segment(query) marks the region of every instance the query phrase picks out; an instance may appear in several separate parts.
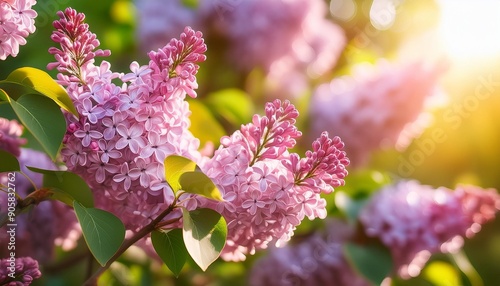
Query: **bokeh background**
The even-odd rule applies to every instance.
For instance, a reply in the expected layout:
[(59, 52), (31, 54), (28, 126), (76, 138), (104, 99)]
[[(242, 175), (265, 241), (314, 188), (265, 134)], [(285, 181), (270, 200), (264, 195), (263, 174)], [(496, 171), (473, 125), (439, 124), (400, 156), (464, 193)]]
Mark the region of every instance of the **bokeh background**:
[[(391, 145), (377, 149), (363, 166), (363, 170), (376, 170), (394, 178), (412, 178), (429, 185), (453, 188), (460, 183), (474, 184), (486, 188), (500, 188), (500, 2), (492, 0), (471, 1), (455, 0), (376, 0), (372, 1), (350, 0), (325, 0), (328, 12), (325, 18), (338, 26), (345, 35), (345, 42), (339, 45), (339, 54), (335, 64), (319, 76), (301, 70), (307, 79), (298, 89), (280, 89), (260, 66), (241, 68), (236, 60), (226, 57), (230, 47), (228, 41), (216, 33), (217, 27), (197, 22), (192, 13), (166, 13), (165, 17), (179, 17), (171, 26), (162, 27), (163, 23), (148, 24), (165, 31), (165, 39), (177, 36), (185, 23), (201, 30), (207, 29), (208, 60), (200, 67), (198, 97), (192, 103), (192, 131), (205, 144), (218, 144), (218, 138), (239, 128), (240, 124), (248, 122), (253, 114), (261, 111), (264, 102), (275, 97), (288, 98), (296, 104), (301, 114), (300, 128), (305, 136), (297, 149), (303, 149), (311, 144), (307, 134), (313, 132), (310, 127), (317, 118), (309, 115), (310, 100), (315, 88), (337, 77), (351, 74), (353, 67), (362, 64), (374, 64), (381, 60), (402, 62), (414, 59), (444, 59), (446, 70), (438, 80), (440, 99), (426, 110), (425, 124), (404, 149)], [(146, 31), (140, 29), (146, 1), (102, 0), (96, 2), (76, 0), (42, 0), (34, 7), (38, 14), (35, 34), (29, 36), (27, 45), (21, 47), (19, 55), (0, 63), (0, 78), (4, 78), (17, 67), (28, 66), (44, 69), (53, 59), (47, 50), (52, 44), (50, 36), (57, 11), (70, 6), (85, 14), (91, 30), (96, 33), (103, 49), (110, 49), (113, 53), (107, 60), (112, 63), (113, 70), (126, 72), (131, 61), (135, 60), (144, 64), (148, 59), (145, 52), (154, 43), (144, 39)], [(218, 261), (204, 273), (191, 263), (176, 280), (162, 264), (149, 258), (138, 249), (132, 248), (100, 278), (101, 285), (245, 285), (249, 271), (260, 253), (240, 263)], [(485, 225), (479, 234), (465, 243), (464, 251), (481, 279), (471, 281), (444, 256), (435, 255), (419, 277), (405, 281), (393, 280), (396, 285), (479, 285), (498, 285), (500, 265), (500, 220)], [(44, 267), (44, 276), (37, 285), (68, 285), (81, 282), (86, 274), (86, 260), (82, 258), (83, 244), (68, 253), (59, 251), (55, 260)], [(321, 223), (305, 222), (297, 231), (298, 239)], [(194, 11), (203, 5), (203, 0), (195, 1), (173, 1)], [(359, 197), (364, 195), (362, 188), (350, 187), (347, 183), (345, 191)], [(228, 9), (244, 0), (218, 1), (222, 8)], [(333, 206), (331, 216), (339, 215)]]

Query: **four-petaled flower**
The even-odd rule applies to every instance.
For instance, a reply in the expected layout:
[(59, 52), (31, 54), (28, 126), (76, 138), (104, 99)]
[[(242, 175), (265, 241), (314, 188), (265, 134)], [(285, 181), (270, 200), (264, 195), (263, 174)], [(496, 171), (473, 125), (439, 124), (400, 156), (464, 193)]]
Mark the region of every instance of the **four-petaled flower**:
[(85, 123), (83, 129), (84, 130), (80, 129), (74, 132), (75, 137), (80, 138), (81, 138), (82, 146), (84, 147), (88, 147), (91, 143), (93, 139), (98, 139), (102, 138), (102, 134), (99, 132), (95, 130), (91, 130), (91, 127), (89, 123)]
[(128, 128), (125, 124), (121, 124), (116, 127), (117, 133), (122, 137), (115, 143), (115, 148), (119, 150), (123, 149), (128, 146), (133, 153), (135, 154), (139, 153), (140, 148), (144, 147), (144, 140), (142, 136), (143, 132), (143, 127), (137, 123)]

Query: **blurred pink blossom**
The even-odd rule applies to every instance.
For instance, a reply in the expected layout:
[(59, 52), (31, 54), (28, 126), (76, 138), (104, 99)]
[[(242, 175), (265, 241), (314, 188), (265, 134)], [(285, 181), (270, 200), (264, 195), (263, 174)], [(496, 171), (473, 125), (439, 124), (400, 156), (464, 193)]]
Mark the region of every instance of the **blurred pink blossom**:
[(318, 86), (312, 97), (310, 107), (311, 125), (311, 136), (315, 136), (325, 130), (339, 135), (346, 142), (346, 150), (354, 167), (360, 167), (368, 162), (372, 153), (382, 147), (383, 144), (394, 147), (398, 141), (410, 141), (409, 137), (403, 139), (398, 137), (412, 135), (408, 132), (402, 132), (408, 124), (418, 120), (424, 109), (426, 102), (435, 92), (438, 78), (445, 68), (442, 63), (432, 64), (419, 61), (407, 64), (395, 65), (379, 62), (375, 67), (355, 66), (353, 76), (345, 76), (336, 78), (329, 83)]
[(398, 275), (406, 279), (418, 275), (432, 253), (443, 252), (453, 252), (462, 247), (464, 237), (470, 238), (481, 229), (481, 225), (495, 218), (495, 214), (500, 208), (500, 196), (495, 189), (484, 189), (473, 186), (460, 186), (454, 191), (443, 187), (435, 189), (429, 186), (422, 185), (415, 181), (401, 181), (396, 184), (387, 186), (374, 196), (361, 212), (360, 219), (368, 236), (377, 237), (390, 249), (395, 263), (395, 269)]
[(372, 285), (352, 269), (344, 256), (343, 251), (344, 243), (348, 241), (354, 233), (354, 229), (350, 226), (339, 220), (328, 221), (325, 231), (318, 231), (296, 243), (291, 243), (281, 248), (270, 248), (267, 255), (256, 261), (249, 276), (249, 284), (257, 286), (316, 285), (361, 286)]

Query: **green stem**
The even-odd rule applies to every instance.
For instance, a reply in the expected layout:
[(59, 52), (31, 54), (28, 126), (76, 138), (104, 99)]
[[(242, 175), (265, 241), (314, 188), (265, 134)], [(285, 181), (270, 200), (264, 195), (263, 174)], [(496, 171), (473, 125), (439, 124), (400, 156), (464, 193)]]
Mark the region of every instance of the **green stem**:
[(454, 253), (450, 254), (452, 260), (455, 264), (465, 275), (468, 279), (471, 285), (474, 286), (483, 286), (484, 284), (481, 277), (477, 271), (474, 267), (470, 262), (467, 256), (463, 250), (461, 250), (456, 253)]

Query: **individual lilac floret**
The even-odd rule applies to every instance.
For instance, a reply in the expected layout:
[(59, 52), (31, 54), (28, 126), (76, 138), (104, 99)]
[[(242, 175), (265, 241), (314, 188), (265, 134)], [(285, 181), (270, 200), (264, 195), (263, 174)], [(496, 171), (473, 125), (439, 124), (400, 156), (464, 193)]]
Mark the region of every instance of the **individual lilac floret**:
[(37, 261), (30, 257), (15, 257), (15, 261), (9, 260), (10, 258), (5, 258), (0, 260), (0, 284), (3, 285), (14, 286), (25, 285), (29, 285), (36, 279), (40, 278), (42, 275), (39, 269), (39, 266)]
[(346, 150), (354, 167), (360, 167), (367, 163), (372, 153), (385, 145), (387, 147), (394, 147), (398, 142), (410, 140), (401, 136), (415, 136), (404, 131), (408, 124), (418, 120), (431, 95), (435, 95), (437, 79), (444, 69), (444, 64), (430, 64), (422, 62), (415, 62), (399, 66), (379, 62), (376, 67), (357, 66), (353, 75), (336, 78), (331, 83), (320, 85), (314, 92), (310, 107), (311, 125), (311, 136), (316, 136), (325, 130), (336, 134), (342, 138), (346, 144)]
[(462, 247), (464, 237), (470, 237), (481, 229), (481, 225), (494, 218), (496, 213), (500, 208), (500, 197), (494, 188), (485, 190), (478, 187), (468, 186), (460, 186), (454, 191), (443, 187), (436, 189), (422, 185), (415, 181), (402, 181), (396, 184), (387, 186), (377, 193), (361, 212), (360, 219), (368, 236), (377, 237), (390, 249), (395, 263), (395, 272), (404, 279), (417, 276), (431, 255), (438, 252), (446, 253), (455, 251)]
[(37, 13), (31, 7), (37, 3), (33, 0), (12, 0), (8, 1), (2, 0), (0, 3), (0, 60), (4, 60), (9, 56), (16, 57), (19, 52), (19, 46), (24, 45), (27, 43), (25, 38), (30, 34), (34, 33), (35, 29), (34, 19), (37, 17)]
[[(197, 85), (195, 76), (199, 68), (198, 63), (205, 60), (206, 47), (201, 33), (186, 27), (179, 39), (173, 39), (165, 46), (148, 54), (150, 60), (148, 65), (140, 65), (136, 62), (130, 63), (130, 73), (120, 74), (111, 71), (109, 63), (104, 61), (95, 66), (95, 57), (109, 55), (107, 51), (97, 50), (99, 43), (83, 21), (84, 15), (70, 8), (58, 13), (61, 19), (54, 22), (55, 31), (52, 38), (61, 45), (61, 49), (51, 48), (50, 52), (54, 54), (57, 62), (50, 64), (49, 68), (57, 67), (59, 71), (58, 78), (60, 83), (65, 86), (79, 114), (79, 120), (70, 114), (66, 114), (68, 126), (61, 155), (69, 170), (80, 175), (93, 190), (97, 205), (118, 215), (130, 230), (136, 230), (149, 222), (173, 202), (174, 196), (164, 177), (164, 160), (167, 156), (175, 154), (197, 161), (202, 157), (198, 151), (199, 141), (189, 131), (189, 106), (185, 99), (187, 95), (195, 98)], [(123, 81), (120, 85), (113, 83), (112, 79)]]
[(354, 232), (353, 228), (338, 220), (327, 223), (327, 229), (323, 232), (317, 232), (296, 244), (291, 243), (282, 248), (270, 248), (266, 256), (256, 261), (249, 276), (249, 284), (253, 286), (277, 286), (316, 285), (321, 286), (326, 285), (349, 286), (363, 286), (371, 284), (354, 271), (346, 260), (343, 254), (343, 244), (350, 239)]
[(330, 139), (326, 133), (313, 143), (313, 151), (307, 151), (306, 158), (302, 159), (296, 154), (290, 154), (288, 149), (293, 147), (301, 134), (294, 125), (298, 113), (294, 106), (287, 101), (276, 100), (266, 104), (266, 116), (255, 115), (252, 123), (243, 126), (231, 136), (222, 138), (220, 147), (212, 158), (202, 167), (204, 172), (217, 184), (225, 201), (219, 202), (198, 198), (198, 207), (209, 207), (221, 212), (228, 224), (228, 233), (226, 245), (221, 255), (223, 259), (236, 261), (245, 259), (245, 255), (254, 254), (256, 250), (265, 249), (269, 243), (280, 244), (290, 239), (295, 228), (306, 216), (310, 219), (326, 217), (326, 201), (320, 197), (320, 193), (328, 193), (344, 183), (343, 179), (347, 174), (345, 167), (349, 162), (342, 150), (343, 144), (339, 138)]
[(23, 126), (19, 124), (16, 120), (10, 120), (0, 117), (0, 150), (3, 150), (13, 154), (14, 156), (18, 157), (20, 154), (20, 146), (26, 144), (26, 139), (20, 137), (23, 132)]

